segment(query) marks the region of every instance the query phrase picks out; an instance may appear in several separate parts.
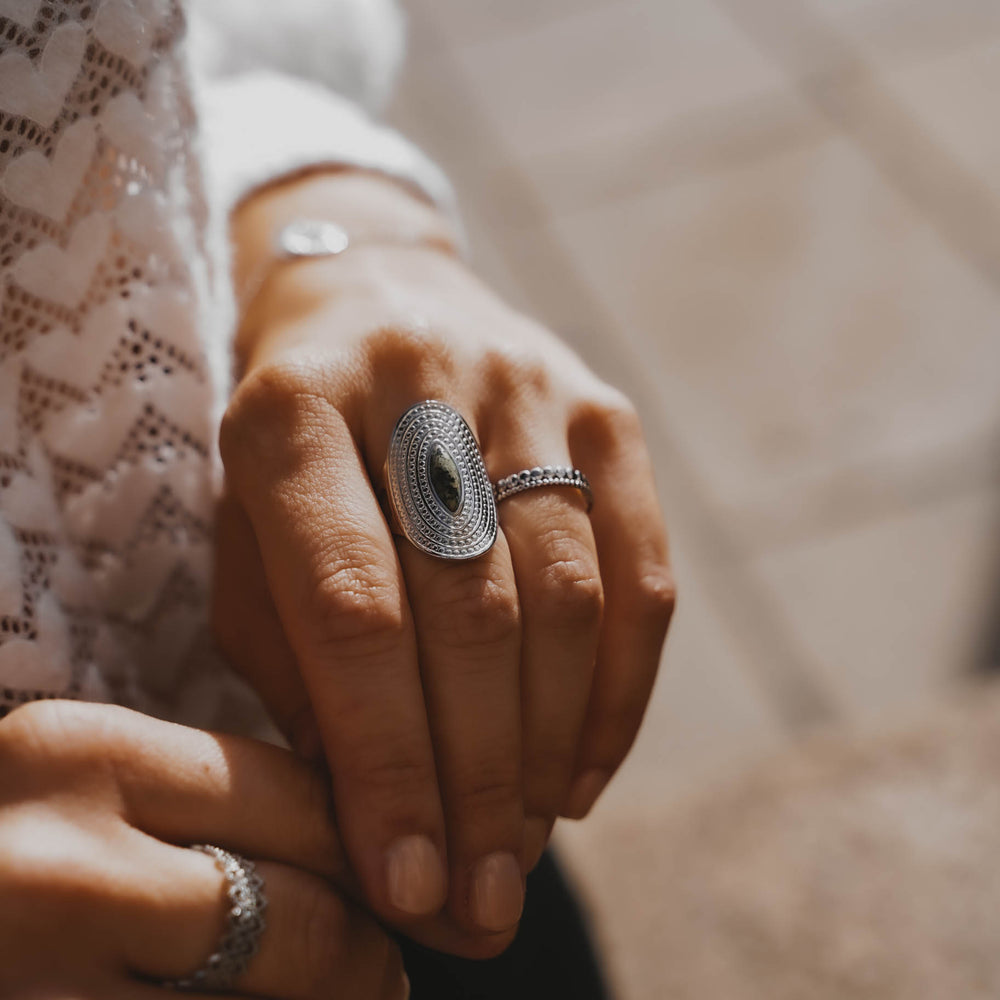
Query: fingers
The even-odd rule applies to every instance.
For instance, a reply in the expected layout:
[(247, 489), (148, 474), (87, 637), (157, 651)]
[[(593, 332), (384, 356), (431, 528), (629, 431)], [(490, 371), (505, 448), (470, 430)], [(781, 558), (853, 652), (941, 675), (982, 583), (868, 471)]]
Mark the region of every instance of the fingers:
[(415, 635), (393, 543), (352, 437), (341, 415), (321, 395), (304, 390), (302, 371), (262, 368), (244, 382), (223, 427), (222, 444), (229, 480), (252, 521), (270, 588), (313, 706), (331, 772), (341, 834), (370, 905), (385, 918), (396, 922), (440, 910), (447, 892), (444, 822), (417, 658)]
[(464, 925), (492, 933), (505, 931), (517, 923), (523, 906), (521, 744), (518, 670), (520, 651), (519, 606), (509, 553), (502, 535), (489, 553), (463, 564), (437, 560), (402, 542), (399, 550), (418, 634), (421, 668), (445, 807), (451, 875), (450, 910)]
[[(64, 781), (93, 784), (95, 773), (104, 777), (116, 806), (130, 825), (162, 840), (184, 845), (196, 842), (217, 843), (244, 854), (298, 866), (350, 885), (351, 875), (332, 819), (328, 787), (320, 775), (288, 751), (257, 741), (214, 734), (158, 720), (122, 707), (53, 700), (24, 706), (3, 721), (8, 742), (31, 750), (37, 759), (58, 758)], [(33, 765), (26, 762), (18, 766), (31, 782)]]
[[(509, 550), (501, 532), (492, 549), (474, 560), (456, 561), (433, 558), (400, 538), (398, 550), (417, 636), (421, 674), (446, 819), (450, 870), (450, 912), (459, 925), (471, 931), (500, 934), (517, 925), (523, 904), (524, 871), (522, 859), (524, 829), (519, 686), (520, 608)], [(398, 412), (389, 405), (376, 409), (367, 422), (369, 467), (380, 469)], [(452, 390), (445, 395), (461, 410), (459, 395)]]
[(562, 815), (580, 819), (589, 811), (632, 745), (650, 696), (675, 599), (675, 588), (669, 565), (667, 540), (648, 456), (638, 419), (628, 406), (592, 407), (577, 415), (570, 429), (570, 444), (575, 463), (589, 475), (596, 498), (590, 517), (598, 549), (605, 594), (604, 620), (594, 677), (571, 790)]
[[(503, 501), (499, 507), (500, 521), (510, 545), (522, 610), (521, 690), (524, 770), (525, 846), (527, 867), (535, 866), (568, 794), (587, 705), (602, 621), (603, 589), (594, 538), (582, 496), (572, 489), (548, 488), (528, 491)], [(558, 431), (559, 437), (540, 434), (538, 430), (509, 428), (499, 439), (518, 443), (518, 454), (490, 460), (503, 476), (539, 461), (565, 462), (566, 440), (558, 419), (539, 422)]]
[(305, 759), (317, 763), (323, 761), (323, 751), (317, 723), (295, 659), (271, 596), (252, 525), (241, 505), (230, 496), (224, 496), (216, 511), (212, 614), (216, 642), (232, 664), (256, 690), (292, 747)]
[[(257, 864), (267, 902), (266, 925), (258, 940), (258, 950), (232, 988), (245, 995), (297, 1000), (324, 1000), (334, 992), (345, 1000), (403, 1000), (408, 990), (399, 950), (373, 919), (335, 893), (324, 879), (292, 867), (266, 862)], [(131, 973), (155, 980), (187, 977), (203, 967), (222, 941), (230, 902), (226, 894), (227, 885), (213, 859), (197, 852), (170, 847), (147, 838), (140, 854), (148, 871), (159, 873), (156, 888), (158, 906), (149, 909), (140, 933), (125, 934), (122, 960)]]

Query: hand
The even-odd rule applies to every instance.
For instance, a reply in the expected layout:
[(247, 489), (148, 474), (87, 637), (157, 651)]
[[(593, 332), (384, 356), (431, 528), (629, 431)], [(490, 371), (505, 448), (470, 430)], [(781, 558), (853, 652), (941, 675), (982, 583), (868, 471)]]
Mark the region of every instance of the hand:
[(0, 723), (0, 995), (6, 997), (68, 996), (106, 1000), (152, 1000), (177, 995), (155, 984), (157, 979), (186, 977), (203, 966), (221, 938), (224, 914), (223, 879), (212, 858), (184, 848), (193, 843), (214, 843), (255, 860), (269, 901), (259, 952), (235, 986), (236, 994), (288, 1000), (319, 1000), (335, 993), (345, 1000), (403, 1000), (409, 993), (398, 949), (371, 918), (332, 889), (329, 878), (347, 878), (345, 861), (329, 816), (327, 783), (290, 753), (262, 743), (214, 735), (158, 721), (121, 708), (68, 702), (39, 702), (17, 709)]
[[(358, 244), (341, 257), (278, 265), (243, 319), (240, 343), (243, 376), (223, 422), (221, 441), (229, 498), (220, 511), (215, 621), (222, 647), (261, 692), (294, 744), (313, 753), (323, 748), (331, 773), (339, 827), (370, 906), (397, 926), (438, 910), (446, 900), (459, 928), (509, 942), (520, 911), (524, 873), (539, 857), (557, 815), (583, 817), (624, 757), (636, 734), (652, 685), (673, 600), (666, 539), (639, 422), (627, 400), (601, 382), (553, 335), (506, 307), (459, 262), (439, 249)], [(500, 505), (501, 534), (491, 552), (468, 563), (441, 562), (393, 539), (377, 498), (393, 423), (412, 403), (428, 398), (444, 399), (463, 413), (476, 435), (493, 479), (537, 464), (576, 465), (590, 477), (597, 500), (589, 518), (579, 493), (568, 489), (534, 490)], [(237, 244), (263, 247), (282, 221), (301, 215), (340, 219), (359, 208), (382, 220), (433, 211), (386, 181), (352, 175), (314, 178), (257, 198), (237, 221)]]

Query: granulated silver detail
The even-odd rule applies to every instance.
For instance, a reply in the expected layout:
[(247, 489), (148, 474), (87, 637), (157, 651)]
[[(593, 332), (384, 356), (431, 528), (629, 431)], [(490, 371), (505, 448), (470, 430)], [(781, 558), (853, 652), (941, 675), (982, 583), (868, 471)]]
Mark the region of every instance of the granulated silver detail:
[(390, 506), (398, 530), (421, 551), (442, 559), (463, 560), (475, 558), (491, 548), (497, 537), (497, 516), (493, 490), (474, 436), (463, 418), (454, 408), (440, 401), (428, 400), (412, 406), (397, 422), (391, 437), (385, 469), (385, 477)]
[(169, 989), (187, 992), (211, 992), (226, 991), (245, 970), (257, 952), (261, 936), (266, 926), (265, 915), (267, 904), (262, 878), (256, 873), (254, 864), (246, 858), (213, 845), (197, 844), (191, 849), (212, 856), (226, 880), (226, 895), (229, 905), (223, 937), (217, 949), (209, 958), (203, 968), (185, 978), (161, 981), (160, 985)]
[(494, 486), (494, 494), (497, 503), (528, 490), (546, 487), (570, 487), (580, 491), (584, 498), (589, 513), (593, 505), (593, 493), (588, 477), (578, 469), (566, 466), (547, 466), (526, 469), (502, 478)]

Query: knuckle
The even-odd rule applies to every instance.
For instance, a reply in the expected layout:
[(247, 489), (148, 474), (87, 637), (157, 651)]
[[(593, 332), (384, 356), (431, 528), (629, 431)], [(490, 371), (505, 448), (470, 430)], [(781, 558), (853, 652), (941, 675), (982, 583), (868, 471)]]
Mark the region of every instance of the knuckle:
[(425, 789), (434, 787), (435, 777), (432, 764), (404, 747), (388, 748), (368, 743), (355, 749), (353, 761), (347, 767), (355, 781), (369, 792), (379, 804), (396, 812), (407, 803), (412, 802), (415, 794), (421, 794)]
[(585, 543), (568, 532), (556, 529), (542, 543), (550, 559), (544, 566), (536, 583), (532, 602), (550, 625), (563, 629), (599, 629), (604, 609), (604, 590), (596, 558)]
[(592, 448), (607, 449), (623, 441), (631, 443), (643, 440), (642, 424), (638, 412), (630, 400), (618, 390), (602, 385), (598, 391), (575, 405), (571, 418), (571, 437), (577, 437)]
[(315, 365), (299, 361), (282, 361), (262, 365), (244, 378), (234, 392), (222, 419), (219, 435), (220, 453), (227, 468), (242, 461), (250, 460), (270, 446), (274, 439), (288, 435), (289, 430), (301, 424), (304, 417), (321, 407), (328, 413), (330, 405), (324, 377)]
[(533, 351), (513, 346), (503, 346), (489, 349), (484, 354), (481, 362), (482, 378), (496, 397), (503, 400), (507, 406), (511, 400), (544, 399), (553, 393), (553, 380), (551, 367)]
[(444, 582), (431, 615), (430, 627), (439, 641), (454, 649), (463, 650), (516, 643), (520, 635), (520, 608), (514, 588), (493, 569), (477, 569), (467, 573), (459, 573)]
[(98, 714), (92, 705), (68, 700), (51, 700), (46, 699), (29, 703), (20, 707), (6, 717), (0, 725), (0, 752), (9, 760), (13, 757), (21, 763), (61, 761), (67, 763), (92, 754), (96, 738), (104, 727), (98, 724)]
[(457, 791), (461, 804), (461, 815), (472, 817), (476, 816), (488, 818), (492, 823), (500, 816), (509, 815), (512, 810), (520, 810), (522, 794), (519, 774), (502, 763), (481, 765), (458, 780)]
[(386, 326), (370, 331), (363, 340), (363, 350), (380, 375), (392, 383), (414, 386), (440, 386), (449, 382), (456, 374), (457, 364), (452, 347), (442, 333), (433, 328), (421, 327)]
[(632, 604), (639, 619), (665, 630), (671, 619), (676, 606), (677, 588), (673, 574), (666, 564), (660, 564), (646, 570), (639, 579), (634, 589)]
[(311, 623), (311, 646), (318, 654), (331, 653), (334, 659), (373, 655), (394, 647), (404, 639), (408, 622), (395, 581), (387, 576), (374, 553), (369, 556), (358, 553), (322, 570), (312, 589), (306, 620)]

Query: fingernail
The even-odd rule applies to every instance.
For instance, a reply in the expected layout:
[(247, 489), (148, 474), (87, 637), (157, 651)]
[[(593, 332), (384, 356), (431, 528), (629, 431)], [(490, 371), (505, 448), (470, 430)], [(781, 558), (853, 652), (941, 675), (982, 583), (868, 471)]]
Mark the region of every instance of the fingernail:
[(415, 916), (423, 916), (437, 912), (444, 904), (447, 892), (444, 870), (439, 852), (431, 840), (422, 834), (402, 837), (393, 843), (387, 853), (387, 882), (389, 899), (393, 906), (405, 913)]
[(524, 835), (524, 853), (527, 870), (532, 870), (539, 861), (547, 843), (553, 822), (545, 817), (532, 817), (525, 818)]
[(402, 1000), (409, 1000), (411, 993), (411, 984), (409, 979), (405, 972), (404, 972), (402, 977), (404, 990), (403, 988)]
[(515, 925), (520, 918), (523, 907), (523, 885), (520, 865), (514, 854), (507, 852), (496, 852), (481, 859), (476, 865), (473, 872), (470, 897), (470, 908), (473, 919), (482, 929), (493, 932), (505, 931)]
[(611, 773), (604, 769), (592, 769), (582, 773), (572, 785), (563, 813), (567, 817), (577, 819), (585, 817), (592, 807), (610, 779)]

